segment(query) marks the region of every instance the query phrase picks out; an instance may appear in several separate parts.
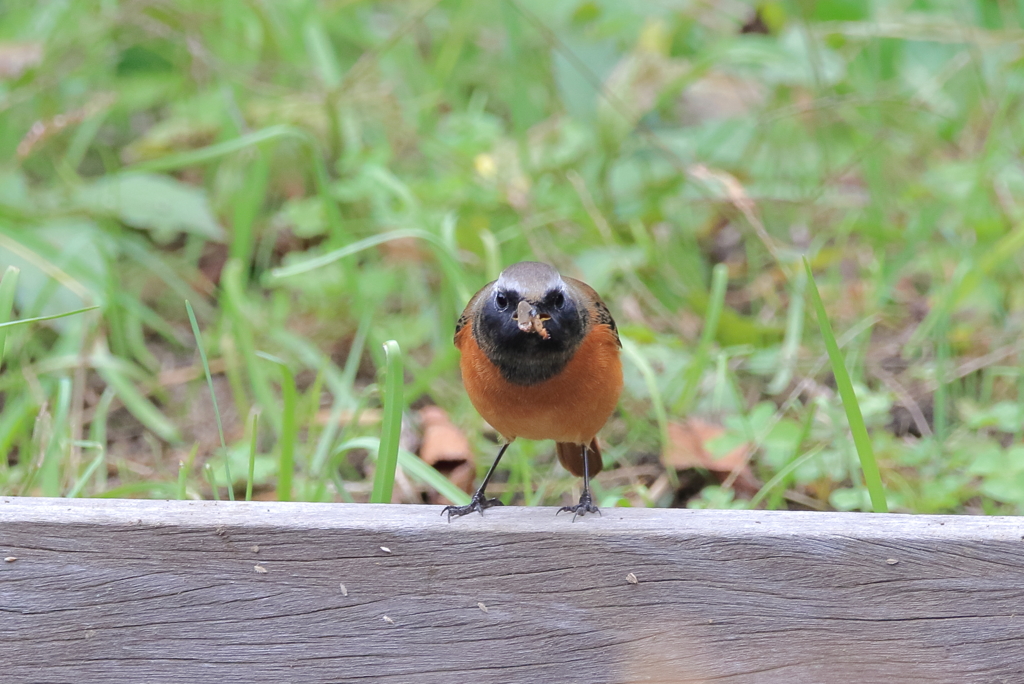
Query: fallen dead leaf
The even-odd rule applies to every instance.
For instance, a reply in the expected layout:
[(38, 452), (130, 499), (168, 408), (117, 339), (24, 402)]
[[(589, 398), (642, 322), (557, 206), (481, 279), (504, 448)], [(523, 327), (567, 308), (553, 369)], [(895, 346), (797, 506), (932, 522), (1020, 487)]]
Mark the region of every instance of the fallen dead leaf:
[(427, 464), (434, 465), (442, 461), (448, 461), (463, 462), (471, 459), (471, 452), (468, 440), (462, 431), (451, 422), (446, 412), (438, 406), (427, 406), (419, 411), (423, 434), (419, 455)]
[(679, 470), (697, 467), (717, 472), (731, 472), (735, 467), (743, 465), (748, 444), (742, 444), (723, 455), (717, 457), (706, 448), (707, 443), (725, 434), (726, 429), (698, 418), (690, 418), (682, 422), (670, 422), (668, 426), (669, 441), (662, 455), (662, 465)]
[[(444, 410), (437, 406), (427, 406), (420, 410), (419, 415), (422, 431), (419, 453), (422, 460), (435, 467), (447, 476), (451, 482), (464, 491), (468, 492), (472, 491), (475, 474), (475, 462), (468, 440), (462, 430), (453, 424)], [(452, 503), (439, 495), (431, 495), (432, 503)]]
[[(475, 468), (471, 461), (467, 461), (458, 465), (447, 472), (448, 479), (459, 488), (468, 493), (473, 491), (474, 487), (474, 481), (476, 473)], [(438, 496), (437, 503), (445, 502), (450, 503), (443, 497)]]
[(712, 472), (724, 479), (734, 471), (739, 470), (733, 486), (739, 491), (752, 493), (757, 491), (758, 483), (748, 464), (749, 444), (741, 444), (724, 454), (717, 456), (706, 448), (707, 443), (725, 434), (725, 428), (698, 418), (690, 418), (680, 422), (670, 422), (668, 426), (669, 441), (662, 455), (662, 463), (665, 467), (680, 470), (691, 468), (702, 468)]

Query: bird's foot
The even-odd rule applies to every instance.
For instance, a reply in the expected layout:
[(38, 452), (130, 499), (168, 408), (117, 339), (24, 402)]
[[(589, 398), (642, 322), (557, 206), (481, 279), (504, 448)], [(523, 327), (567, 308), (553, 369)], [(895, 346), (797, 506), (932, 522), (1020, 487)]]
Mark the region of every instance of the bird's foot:
[(600, 515), (600, 511), (598, 507), (594, 505), (589, 491), (585, 490), (580, 499), (579, 503), (574, 506), (562, 506), (556, 513), (556, 515), (562, 512), (573, 512), (573, 523), (578, 516), (581, 517), (588, 513), (596, 513)]
[(469, 504), (462, 506), (449, 505), (442, 510), (441, 515), (447, 514), (449, 523), (453, 517), (460, 517), (474, 511), (479, 512), (482, 516), (484, 509), (492, 507), (504, 505), (498, 498), (487, 499), (482, 491), (477, 491), (473, 496)]

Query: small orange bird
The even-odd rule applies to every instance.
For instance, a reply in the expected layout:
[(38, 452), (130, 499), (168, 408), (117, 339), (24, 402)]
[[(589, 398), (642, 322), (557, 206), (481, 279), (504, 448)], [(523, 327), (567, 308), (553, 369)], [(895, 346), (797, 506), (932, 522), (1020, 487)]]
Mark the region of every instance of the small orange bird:
[(486, 499), (485, 488), (510, 443), (518, 437), (534, 440), (555, 439), (559, 462), (573, 474), (584, 478), (584, 487), (578, 505), (561, 507), (577, 516), (599, 511), (590, 494), (590, 478), (603, 468), (596, 435), (614, 411), (623, 386), (619, 334), (608, 309), (591, 287), (576, 279), (564, 277), (546, 263), (522, 262), (510, 266), (473, 296), (457, 322), (454, 341), (461, 354), (461, 369), (464, 386), (476, 410), (506, 440), (478, 489), (467, 506), (448, 506), (441, 512), (450, 518), (502, 504), (498, 499)]

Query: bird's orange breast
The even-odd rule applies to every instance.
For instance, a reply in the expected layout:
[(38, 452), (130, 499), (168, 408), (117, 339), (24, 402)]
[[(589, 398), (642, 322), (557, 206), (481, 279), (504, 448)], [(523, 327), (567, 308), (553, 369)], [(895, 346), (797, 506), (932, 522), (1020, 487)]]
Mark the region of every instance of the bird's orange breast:
[(554, 377), (535, 385), (523, 386), (508, 382), (479, 347), (472, 333), (472, 323), (468, 322), (458, 333), (455, 341), (462, 354), (460, 363), (464, 385), (473, 404), (482, 417), (508, 441), (518, 437), (535, 440), (552, 439), (562, 443), (589, 444), (614, 411), (623, 385), (623, 378), (617, 334), (606, 325), (597, 324), (593, 326), (563, 370)]

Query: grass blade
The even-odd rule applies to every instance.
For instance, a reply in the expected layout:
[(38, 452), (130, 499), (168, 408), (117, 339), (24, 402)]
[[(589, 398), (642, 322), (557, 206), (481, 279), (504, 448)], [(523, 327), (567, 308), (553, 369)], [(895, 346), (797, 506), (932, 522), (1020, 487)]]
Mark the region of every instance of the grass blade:
[(70, 378), (62, 377), (59, 382), (55, 411), (50, 431), (49, 439), (39, 474), (41, 480), (40, 484), (43, 496), (54, 497), (60, 496), (61, 468), (61, 460), (68, 442), (68, 420), (70, 408), (72, 389), (72, 383)]
[(976, 263), (962, 262), (961, 266), (936, 298), (934, 305), (906, 343), (906, 347), (912, 350), (918, 349), (933, 333), (933, 329), (944, 320), (948, 320), (956, 306), (981, 285), (985, 278), (1005, 263), (1015, 257), (1024, 245), (1024, 226), (1018, 226), (1001, 238), (978, 258)]
[(20, 394), (7, 394), (3, 408), (0, 412), (0, 474), (10, 466), (9, 460), (13, 444), (27, 431), (31, 431), (29, 427), (36, 412), (39, 408), (27, 393)]
[[(8, 323), (12, 314), (17, 283), (20, 272), (20, 269), (9, 265), (0, 281), (0, 324)], [(0, 364), (2, 364), (4, 357), (4, 350), (6, 339), (6, 330), (0, 327)]]
[(330, 178), (316, 138), (311, 134), (297, 127), (282, 124), (269, 127), (199, 149), (167, 155), (156, 159), (148, 160), (126, 167), (126, 171), (167, 171), (206, 163), (262, 143), (282, 139), (291, 139), (298, 140), (307, 148), (313, 167), (313, 176), (327, 216), (332, 229), (339, 230), (343, 224), (339, 208), (330, 195)]
[[(414, 454), (403, 449), (397, 449), (397, 462), (411, 479), (430, 487), (456, 505), (467, 505), (470, 501), (470, 496), (453, 484), (448, 478)], [(340, 454), (353, 449), (365, 449), (371, 454), (379, 453), (381, 440), (375, 437), (367, 437), (356, 438), (343, 442), (335, 450), (332, 456), (336, 457)]]
[(292, 500), (292, 495), (295, 461), (295, 446), (298, 439), (296, 417), (298, 398), (294, 376), (287, 366), (282, 365), (282, 385), (283, 417), (280, 444), (278, 489), (278, 500), (283, 501)]
[(390, 503), (391, 501), (398, 456), (402, 411), (404, 407), (403, 359), (399, 345), (394, 339), (384, 343), (386, 358), (386, 371), (382, 430), (370, 503)]
[[(786, 464), (766, 483), (761, 488), (750, 501), (750, 508), (757, 508), (765, 497), (771, 494), (767, 507), (770, 511), (776, 509), (781, 505), (784, 496), (784, 492), (789, 483), (789, 475), (804, 463), (811, 460), (807, 453), (801, 456), (800, 452), (803, 445), (810, 436), (814, 421), (818, 408), (818, 403), (810, 403), (798, 438), (794, 444), (793, 452), (788, 459)], [(817, 454), (823, 447), (817, 447), (808, 453)]]
[(806, 453), (791, 461), (782, 468), (767, 482), (758, 491), (750, 500), (749, 505), (751, 509), (757, 508), (766, 496), (770, 493), (790, 476), (797, 469), (817, 456), (825, 449), (820, 445), (815, 447)]
[(468, 300), (471, 294), (464, 281), (464, 270), (450, 246), (437, 236), (424, 230), (412, 229), (398, 229), (363, 239), (313, 258), (303, 260), (286, 266), (273, 269), (270, 273), (271, 285), (276, 280), (309, 272), (370, 248), (396, 240), (412, 238), (423, 240), (429, 245), (437, 257), (449, 281), (454, 284), (459, 301), (464, 302)]
[(203, 468), (206, 479), (212, 491), (213, 498), (218, 501), (220, 500), (219, 489), (216, 481), (216, 477), (213, 471), (213, 469), (210, 463), (206, 463)]
[(424, 239), (428, 237), (437, 239), (421, 230), (408, 229), (391, 231), (380, 235), (371, 236), (313, 258), (303, 260), (290, 265), (276, 268), (271, 271), (271, 278), (276, 279), (289, 277), (309, 272), (330, 264), (350, 255), (393, 240), (418, 237)]
[[(639, 371), (645, 382), (659, 429), (661, 450), (663, 454), (669, 445), (668, 417), (661, 392), (658, 386), (656, 374), (650, 364), (640, 351), (639, 347), (631, 340), (623, 336), (621, 340), (623, 354), (630, 359)], [(678, 475), (674, 469), (670, 468), (666, 472), (672, 485), (678, 486)]]
[(108, 386), (113, 388), (124, 406), (146, 427), (166, 442), (175, 443), (180, 441), (180, 434), (172, 422), (149, 401), (121, 371), (110, 364), (97, 364), (96, 369)]
[[(107, 386), (96, 405), (90, 427), (89, 437), (92, 442), (100, 445), (106, 452), (108, 440), (108, 427), (107, 423), (111, 405), (116, 394), (113, 388)], [(107, 480), (107, 473), (105, 468), (99, 471), (96, 484), (96, 491), (101, 492), (106, 488)]]
[(797, 270), (791, 282), (791, 290), (785, 335), (779, 354), (778, 369), (768, 387), (768, 392), (773, 395), (781, 394), (788, 387), (793, 376), (803, 335), (803, 329), (805, 318), (805, 295), (807, 279), (806, 273), (801, 270)]
[(245, 499), (247, 502), (252, 500), (256, 454), (257, 450), (259, 421), (259, 412), (253, 412), (251, 424), (251, 436)]
[(716, 337), (723, 307), (728, 277), (728, 267), (724, 264), (719, 264), (714, 267), (712, 277), (712, 288), (700, 341), (686, 374), (682, 394), (673, 408), (674, 414), (683, 415), (688, 413), (696, 396), (699, 384), (707, 365), (711, 347)]
[(7, 328), (31, 323), (57, 319), (79, 314), (99, 308), (98, 306), (91, 306), (75, 310), (49, 315), (11, 321), (0, 323), (0, 332)]
[(186, 500), (186, 491), (187, 475), (188, 473), (185, 462), (179, 461), (176, 496), (177, 500)]
[(875, 512), (888, 512), (884, 490), (872, 445), (853, 386), (845, 365), (845, 361), (836, 341), (833, 331), (811, 271), (810, 265), (805, 256), (803, 260), (809, 287), (809, 291), (818, 319), (820, 329), (847, 418), (873, 508)]
[(789, 458), (787, 463), (780, 472), (786, 471), (787, 475), (785, 480), (780, 481), (782, 486), (773, 492), (768, 500), (767, 508), (774, 510), (782, 507), (785, 491), (793, 481), (787, 474), (794, 472), (798, 466), (789, 466), (799, 459), (801, 450), (806, 442), (810, 439), (815, 419), (820, 405), (816, 402), (811, 402), (804, 419), (800, 434), (796, 442), (792, 453)]
[(249, 315), (244, 295), (242, 268), (241, 262), (230, 258), (223, 269), (221, 278), (223, 305), (229, 316), (235, 346), (242, 358), (249, 376), (251, 388), (260, 407), (269, 413), (268, 419), (275, 430), (280, 436), (282, 428), (282, 417), (275, 409), (276, 402), (262, 364), (258, 361), (253, 330), (253, 322)]
[(221, 417), (207, 357), (196, 317), (189, 301), (185, 300), (186, 308), (192, 330), (199, 352), (213, 406), (221, 447), (221, 452), (224, 457), (225, 474), (228, 485), (229, 500), (234, 500), (233, 481), (230, 470), (230, 460), (227, 456), (227, 450)]
[(951, 353), (949, 338), (949, 319), (944, 317), (938, 320), (935, 326), (934, 333), (936, 339), (935, 346), (935, 377), (936, 387), (933, 397), (933, 422), (935, 439), (938, 448), (942, 449), (948, 435), (948, 424), (949, 408), (951, 404), (950, 387), (946, 380)]
[(318, 441), (310, 467), (312, 477), (321, 479), (322, 471), (330, 455), (330, 449), (339, 433), (342, 413), (345, 408), (350, 408), (356, 405), (353, 388), (355, 379), (373, 318), (373, 311), (369, 308), (363, 315), (353, 339), (343, 371), (340, 386), (331, 388), (334, 400), (329, 419)]
[(277, 493), (279, 501), (292, 501), (292, 494), (295, 462), (294, 455), (295, 445), (298, 439), (296, 415), (298, 396), (294, 376), (283, 360), (265, 352), (256, 352), (256, 356), (275, 363), (281, 370), (281, 386), (283, 406), (279, 444), (279, 457)]
[(198, 453), (199, 442), (193, 444), (190, 450), (188, 458), (185, 462), (179, 462), (178, 480), (176, 489), (178, 501), (187, 499), (187, 478), (192, 469), (196, 457)]
[(318, 77), (326, 88), (332, 90), (338, 87), (342, 81), (341, 68), (332, 47), (329, 37), (316, 16), (307, 20), (304, 27), (303, 34), (306, 49)]
[(76, 444), (82, 447), (98, 449), (98, 453), (95, 458), (91, 461), (81, 476), (72, 488), (66, 495), (66, 498), (77, 498), (93, 476), (98, 471), (101, 466), (105, 466), (106, 456), (104, 445), (96, 442), (86, 441), (81, 441)]
[(128, 166), (125, 170), (154, 172), (176, 170), (209, 162), (262, 143), (278, 139), (294, 138), (304, 142), (315, 144), (315, 139), (308, 133), (292, 126), (282, 124), (269, 127), (232, 139), (201, 148), (172, 154), (144, 161)]
[(248, 266), (252, 263), (255, 246), (257, 241), (255, 223), (266, 199), (270, 173), (269, 163), (265, 154), (257, 153), (244, 172), (244, 180), (237, 196), (234, 200), (231, 240), (228, 256)]

